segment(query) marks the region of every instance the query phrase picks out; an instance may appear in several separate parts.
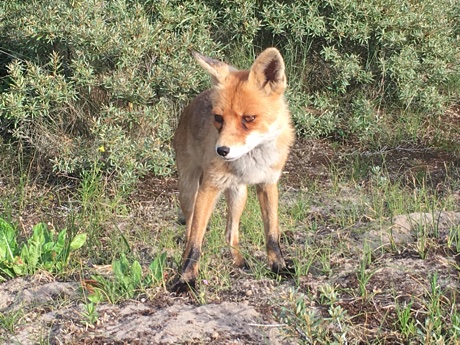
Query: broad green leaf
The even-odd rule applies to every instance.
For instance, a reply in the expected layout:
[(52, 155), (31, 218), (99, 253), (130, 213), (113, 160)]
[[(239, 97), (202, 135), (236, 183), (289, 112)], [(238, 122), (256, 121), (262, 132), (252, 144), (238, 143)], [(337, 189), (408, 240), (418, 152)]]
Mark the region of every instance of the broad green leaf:
[(23, 275), (31, 272), (28, 272), (28, 266), (24, 263), (20, 257), (16, 257), (14, 261), (11, 266), (16, 276), (21, 275)]
[(46, 242), (48, 243), (44, 243), (42, 247), (42, 252), (45, 253), (50, 252), (54, 250), (55, 244), (54, 242)]
[(131, 276), (132, 274), (132, 283), (135, 289), (138, 286), (141, 281), (142, 277), (142, 269), (140, 264), (138, 261), (134, 261), (131, 270), (132, 268)]
[(30, 257), (29, 248), (25, 243), (21, 249), (20, 253), (20, 257), (25, 263), (29, 264), (32, 259)]
[(153, 279), (154, 279), (154, 283), (156, 283), (160, 282), (163, 278), (165, 261), (166, 261), (166, 252), (161, 253), (163, 254), (158, 255), (150, 265), (149, 268), (152, 273)]
[(129, 284), (129, 278), (127, 277), (128, 271), (127, 273), (126, 265), (124, 265), (122, 261), (123, 259), (127, 260), (123, 257), (119, 260), (115, 260), (112, 264), (112, 269), (114, 273), (116, 279), (120, 282), (123, 287), (127, 287)]
[(87, 236), (86, 233), (81, 233), (83, 234), (79, 234), (74, 237), (70, 244), (70, 250), (73, 251), (78, 249), (82, 247), (86, 241)]
[(28, 267), (29, 270), (35, 271), (42, 253), (42, 248), (40, 244), (36, 242), (30, 241), (30, 242), (29, 246), (25, 245), (23, 247), (21, 251), (21, 257), (24, 261)]
[(33, 227), (33, 234), (31, 238), (29, 239), (29, 243), (32, 242), (42, 245), (46, 242), (45, 239), (45, 234), (47, 231), (47, 226), (43, 223), (39, 223)]
[(103, 295), (100, 290), (96, 289), (95, 288), (94, 292), (87, 296), (88, 300), (96, 304), (100, 303), (103, 299)]
[(55, 251), (59, 254), (65, 246), (66, 236), (67, 229), (63, 229), (63, 230), (59, 232), (55, 245)]
[(37, 267), (41, 256), (43, 252), (43, 246), (45, 243), (45, 236), (46, 224), (40, 223), (33, 227), (33, 233), (32, 237), (28, 241), (28, 245), (24, 245), (21, 251), (21, 257), (25, 262), (30, 273), (33, 273)]
[(17, 247), (15, 230), (13, 228), (9, 223), (4, 220), (0, 218), (0, 260), (3, 259), (13, 260), (15, 254), (16, 256)]
[(11, 263), (7, 262), (1, 262), (0, 260), (0, 280), (1, 282), (1, 278), (4, 277), (14, 278), (16, 275), (14, 271), (11, 267), (12, 266)]

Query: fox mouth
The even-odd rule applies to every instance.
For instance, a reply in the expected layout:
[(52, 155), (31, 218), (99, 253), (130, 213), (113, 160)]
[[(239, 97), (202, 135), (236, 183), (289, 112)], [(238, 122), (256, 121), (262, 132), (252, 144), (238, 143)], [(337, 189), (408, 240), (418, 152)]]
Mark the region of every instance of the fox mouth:
[(221, 159), (227, 162), (230, 162), (235, 161), (244, 156), (243, 154), (242, 156), (236, 157), (225, 157), (219, 156)]

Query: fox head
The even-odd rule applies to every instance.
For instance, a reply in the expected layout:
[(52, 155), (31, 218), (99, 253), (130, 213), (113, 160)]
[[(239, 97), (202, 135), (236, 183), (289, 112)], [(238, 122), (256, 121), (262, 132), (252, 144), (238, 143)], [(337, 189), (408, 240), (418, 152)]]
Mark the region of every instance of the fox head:
[(276, 48), (267, 48), (256, 59), (249, 70), (238, 70), (223, 62), (192, 52), (195, 58), (211, 77), (213, 85), (213, 91), (211, 99), (212, 107), (211, 119), (219, 134), (215, 147), (216, 153), (223, 159), (230, 161), (235, 160), (243, 156), (259, 145), (275, 139), (289, 122), (285, 118), (288, 114), (287, 106), (284, 100), (284, 93), (286, 86), (285, 66), (282, 56)]

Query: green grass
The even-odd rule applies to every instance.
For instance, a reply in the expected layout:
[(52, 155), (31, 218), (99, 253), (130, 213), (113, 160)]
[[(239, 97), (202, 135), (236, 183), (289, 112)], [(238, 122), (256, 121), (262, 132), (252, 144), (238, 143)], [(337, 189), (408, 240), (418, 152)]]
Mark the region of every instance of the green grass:
[[(221, 200), (214, 211), (204, 241), (196, 303), (203, 304), (229, 298), (243, 298), (250, 287), (267, 282), (284, 293), (256, 296), (255, 303), (268, 304), (277, 319), (286, 325), (282, 331), (304, 344), (316, 339), (317, 344), (365, 342), (380, 343), (395, 341), (433, 344), (440, 341), (453, 345), (459, 334), (460, 317), (457, 310), (457, 295), (451, 284), (458, 284), (459, 267), (454, 258), (459, 254), (459, 226), (444, 227), (435, 217), (440, 211), (460, 211), (456, 194), (460, 187), (458, 166), (447, 164), (430, 173), (411, 168), (401, 171), (401, 166), (385, 155), (371, 157), (355, 153), (327, 167), (326, 178), (301, 181), (298, 189), (286, 188), (287, 182), (282, 182), (280, 189), (280, 221), (283, 232), (281, 242), (285, 256), (293, 261), (296, 272), (293, 280), (274, 279), (266, 265), (263, 225), (254, 188), (250, 188), (247, 206), (241, 220), (241, 251), (252, 269), (245, 271), (233, 267), (229, 248), (225, 241), (225, 202)], [(125, 191), (115, 188), (95, 170), (90, 170), (74, 189), (59, 190), (57, 186), (42, 185), (27, 171), (2, 176), (4, 183), (0, 196), (3, 205), (15, 205), (4, 214), (18, 226), (17, 239), (20, 244), (30, 237), (30, 227), (24, 221), (29, 216), (55, 219), (54, 230), (59, 224), (66, 225), (71, 234), (81, 233), (83, 228), (88, 235), (85, 245), (69, 257), (68, 263), (56, 274), (63, 280), (83, 279), (81, 324), (91, 326), (99, 321), (98, 304), (107, 302), (116, 303), (142, 296), (153, 299), (167, 293), (166, 288), (180, 268), (185, 227), (175, 224), (177, 202), (173, 196), (163, 193), (165, 199), (154, 200), (143, 196), (128, 196)], [(419, 212), (432, 215), (432, 223), (414, 226), (410, 242), (400, 242), (394, 233), (395, 242), (384, 239), (389, 237), (393, 216)], [(5, 314), (0, 322), (5, 333), (12, 335), (21, 315)], [(427, 268), (419, 271), (404, 266), (412, 261)], [(97, 265), (112, 264), (107, 273), (102, 273)], [(56, 195), (49, 209), (47, 194)], [(447, 266), (437, 263), (440, 256)], [(64, 210), (64, 216), (55, 210)]]
[[(347, 305), (350, 297), (357, 303), (362, 304), (362, 310), (359, 314), (339, 313), (343, 319), (342, 324), (352, 325), (375, 304), (392, 291), (380, 291), (374, 286), (380, 266), (378, 262), (402, 252), (412, 252), (422, 260), (427, 261), (433, 260), (435, 253), (444, 250), (445, 243), (440, 235), (437, 223), (416, 227), (414, 243), (400, 244), (397, 248), (377, 243), (360, 245), (354, 242), (352, 252), (349, 247), (352, 237), (361, 235), (369, 228), (385, 230), (389, 225), (393, 216), (415, 212), (424, 212), (434, 214), (440, 211), (458, 211), (458, 202), (454, 201), (452, 193), (458, 189), (458, 179), (451, 179), (452, 173), (458, 174), (458, 167), (446, 168), (444, 181), (437, 181), (438, 188), (442, 184), (442, 190), (436, 189), (433, 179), (429, 174), (395, 174), (388, 169), (371, 165), (358, 157), (344, 168), (332, 167), (331, 172), (331, 188), (315, 188), (310, 197), (310, 203), (320, 208), (328, 207), (329, 213), (326, 219), (317, 217), (309, 223), (323, 230), (331, 227), (331, 231), (324, 236), (308, 241), (309, 250), (296, 250), (297, 266), (310, 268), (315, 265), (313, 257), (317, 257), (317, 265), (322, 268), (316, 275), (330, 277), (340, 274), (342, 269), (341, 262), (353, 260), (353, 264), (350, 270), (355, 272), (356, 283), (352, 283), (343, 290), (338, 290), (328, 283), (320, 287), (321, 294), (319, 298), (314, 294), (300, 295), (298, 289), (295, 297), (291, 297), (292, 309), (285, 310), (287, 320), (292, 326), (292, 335), (301, 338), (308, 344), (312, 338), (318, 343), (329, 343), (333, 341), (340, 343), (357, 339), (352, 327), (337, 332), (338, 323), (329, 307), (337, 300), (341, 306)], [(425, 343), (433, 343), (442, 339), (447, 343), (454, 344), (458, 336), (455, 293), (453, 299), (446, 298), (436, 273), (423, 282), (422, 276), (415, 279), (422, 287), (429, 288), (421, 305), (416, 307), (414, 303), (403, 305), (398, 304), (381, 319), (381, 332), (391, 329), (401, 341), (413, 341)], [(294, 227), (308, 229), (308, 222), (303, 211), (298, 205), (308, 205), (309, 195), (301, 194), (300, 198), (289, 211)], [(458, 254), (457, 246), (451, 246), (457, 233), (457, 225), (448, 230), (446, 245)], [(308, 300), (320, 309), (320, 316), (302, 304)], [(326, 325), (321, 325), (319, 318), (322, 314)], [(324, 262), (330, 262), (330, 271), (325, 268)], [(454, 320), (442, 324), (440, 320)], [(302, 280), (297, 282), (302, 288)], [(334, 248), (333, 253), (327, 248)], [(385, 342), (384, 337), (379, 340)], [(349, 255), (355, 255), (354, 259)]]
[(15, 333), (15, 328), (19, 325), (24, 322), (23, 318), (25, 313), (21, 310), (19, 309), (14, 311), (3, 313), (0, 316), (0, 327), (10, 333), (13, 334)]

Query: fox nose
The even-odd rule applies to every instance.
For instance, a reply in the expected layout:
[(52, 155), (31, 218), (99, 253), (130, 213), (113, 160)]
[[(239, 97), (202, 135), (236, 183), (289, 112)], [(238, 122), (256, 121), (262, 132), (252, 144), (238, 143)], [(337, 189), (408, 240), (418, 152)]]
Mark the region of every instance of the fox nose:
[(230, 151), (230, 148), (226, 146), (220, 146), (222, 147), (218, 147), (217, 150), (216, 150), (219, 155), (223, 157), (227, 156)]

